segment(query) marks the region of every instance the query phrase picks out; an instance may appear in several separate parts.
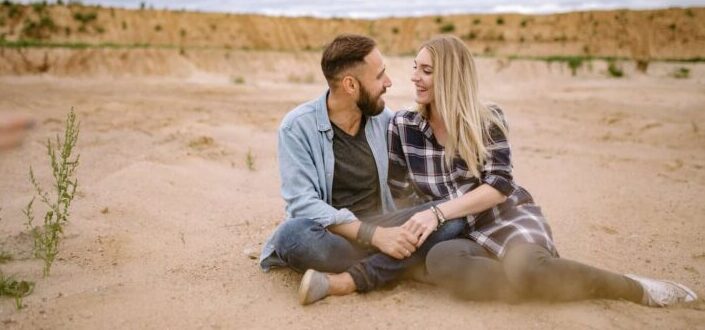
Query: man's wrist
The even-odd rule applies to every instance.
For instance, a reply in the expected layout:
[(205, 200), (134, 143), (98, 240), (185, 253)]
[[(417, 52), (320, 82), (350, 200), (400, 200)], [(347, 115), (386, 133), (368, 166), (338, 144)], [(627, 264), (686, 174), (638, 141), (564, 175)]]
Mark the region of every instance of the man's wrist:
[(378, 235), (386, 229), (383, 227), (377, 227), (372, 236), (370, 240), (370, 245), (375, 248), (379, 249), (379, 243), (378, 241), (380, 236)]
[(361, 222), (357, 234), (356, 241), (360, 244), (364, 246), (369, 246), (373, 245), (373, 239), (377, 226), (369, 223)]

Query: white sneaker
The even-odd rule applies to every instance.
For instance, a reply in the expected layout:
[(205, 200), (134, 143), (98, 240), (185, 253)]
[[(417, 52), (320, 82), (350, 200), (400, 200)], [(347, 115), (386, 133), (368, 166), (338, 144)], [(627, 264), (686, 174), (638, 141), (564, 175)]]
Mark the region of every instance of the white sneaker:
[(644, 296), (642, 300), (642, 304), (653, 307), (664, 307), (670, 305), (695, 301), (698, 297), (692, 290), (681, 284), (670, 281), (652, 279), (630, 274), (626, 274), (625, 276), (635, 281), (641, 285), (644, 292)]

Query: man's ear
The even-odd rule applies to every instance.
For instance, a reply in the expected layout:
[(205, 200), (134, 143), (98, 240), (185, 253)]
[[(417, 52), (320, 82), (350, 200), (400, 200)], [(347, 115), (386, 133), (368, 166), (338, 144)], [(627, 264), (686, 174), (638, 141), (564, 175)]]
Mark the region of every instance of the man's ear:
[(357, 79), (356, 79), (350, 75), (346, 75), (341, 79), (340, 86), (345, 92), (351, 95), (354, 95), (358, 89), (359, 88)]

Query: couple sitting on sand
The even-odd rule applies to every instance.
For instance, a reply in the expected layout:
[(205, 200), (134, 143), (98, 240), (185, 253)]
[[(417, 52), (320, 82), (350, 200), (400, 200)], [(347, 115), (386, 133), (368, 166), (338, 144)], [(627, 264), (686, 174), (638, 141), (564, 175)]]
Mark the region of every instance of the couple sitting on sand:
[(513, 180), (510, 147), (507, 140), (507, 125), (501, 108), (479, 101), (476, 68), (470, 52), (459, 38), (448, 36), (435, 38), (422, 45), (414, 61), (411, 79), (416, 87), (417, 110), (390, 112), (381, 97), (392, 84), (385, 71), (384, 60), (374, 40), (360, 35), (340, 35), (323, 52), (321, 66), (329, 87), (328, 91), (315, 100), (302, 104), (286, 115), (279, 130), (278, 158), (287, 217), (265, 244), (259, 261), (262, 269), (287, 266), (304, 274), (299, 289), (299, 302), (305, 306), (329, 296), (371, 291), (391, 282), (406, 273), (448, 289), (466, 299), (515, 301), (526, 297), (557, 301), (599, 298), (627, 300), (650, 306), (663, 306), (696, 300), (696, 294), (685, 286), (671, 282), (613, 273), (559, 257), (553, 241), (550, 226), (528, 192)]

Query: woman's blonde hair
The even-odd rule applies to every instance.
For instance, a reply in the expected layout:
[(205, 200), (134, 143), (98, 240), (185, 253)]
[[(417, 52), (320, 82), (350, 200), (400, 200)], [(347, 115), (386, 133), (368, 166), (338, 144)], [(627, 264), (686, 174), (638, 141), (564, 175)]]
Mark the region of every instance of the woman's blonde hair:
[[(472, 55), (462, 40), (454, 36), (440, 36), (425, 42), (420, 49), (426, 49), (431, 54), (433, 69), (433, 89), (435, 106), (444, 122), (447, 133), (447, 139), (445, 145), (445, 159), (448, 166), (452, 166), (453, 160), (457, 154), (465, 161), (472, 174), (479, 178), (481, 169), (489, 154), (487, 146), (491, 142), (490, 129), (494, 125), (506, 135), (506, 129), (505, 125), (497, 112), (479, 101), (476, 68)], [(419, 106), (417, 109), (424, 118), (430, 118), (430, 106)]]

